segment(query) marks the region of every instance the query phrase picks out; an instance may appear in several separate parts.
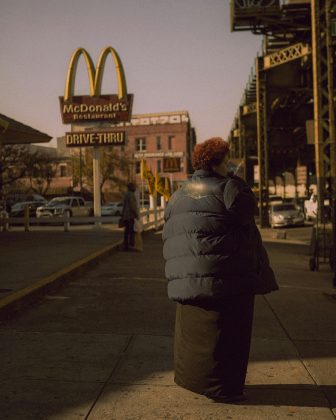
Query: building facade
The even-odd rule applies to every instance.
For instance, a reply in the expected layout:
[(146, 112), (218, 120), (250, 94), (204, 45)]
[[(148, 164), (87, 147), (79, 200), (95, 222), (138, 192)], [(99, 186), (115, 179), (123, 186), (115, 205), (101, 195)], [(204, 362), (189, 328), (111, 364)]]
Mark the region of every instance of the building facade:
[(137, 183), (141, 183), (141, 161), (145, 160), (147, 164), (151, 169), (153, 174), (157, 174), (162, 177), (169, 177), (173, 182), (175, 187), (187, 179), (191, 171), (191, 157), (192, 151), (196, 142), (195, 130), (191, 126), (189, 115), (187, 111), (180, 112), (158, 113), (154, 114), (138, 115), (133, 116), (131, 122), (126, 124), (121, 124), (125, 127), (127, 134), (127, 144), (125, 148), (128, 153), (130, 153), (134, 160), (133, 175)]
[[(168, 177), (173, 188), (176, 189), (185, 181), (192, 172), (191, 159), (192, 151), (196, 143), (196, 138), (195, 129), (192, 127), (189, 115), (187, 111), (172, 112), (149, 114), (133, 115), (131, 121), (126, 123), (113, 124), (103, 123), (90, 123), (78, 125), (72, 124), (72, 131), (77, 132), (83, 131), (88, 132), (97, 130), (101, 131), (114, 129), (119, 130), (121, 129), (126, 131), (126, 145), (114, 147), (121, 154), (129, 157), (130, 161), (130, 169), (126, 179), (124, 174), (125, 182), (134, 181), (139, 188), (140, 186), (146, 190), (146, 185), (141, 179), (141, 161), (145, 160), (147, 164), (151, 169), (154, 175), (157, 174), (161, 177)], [(106, 181), (102, 189), (107, 200), (109, 196), (115, 197), (116, 186)], [(58, 148), (64, 148), (64, 139), (58, 141)], [(70, 152), (78, 154), (78, 148), (74, 148)]]

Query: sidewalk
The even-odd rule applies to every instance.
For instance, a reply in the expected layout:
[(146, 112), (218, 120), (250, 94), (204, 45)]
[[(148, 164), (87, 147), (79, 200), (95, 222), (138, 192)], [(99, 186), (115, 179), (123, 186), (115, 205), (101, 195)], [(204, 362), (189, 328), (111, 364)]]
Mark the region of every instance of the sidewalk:
[(112, 225), (103, 225), (100, 229), (88, 224), (88, 226), (71, 226), (70, 232), (64, 232), (63, 227), (31, 227), (31, 232), (24, 232), (23, 227), (14, 227), (8, 232), (0, 232), (0, 263), (1, 271), (0, 294), (0, 318), (5, 306), (13, 302), (17, 304), (23, 303), (29, 297), (33, 298), (34, 294), (64, 280), (68, 276), (73, 274), (90, 263), (94, 263), (98, 259), (112, 251), (122, 239), (122, 231)]
[(336, 419), (336, 300), (332, 297), (335, 290), (331, 286), (331, 272), (309, 272), (307, 246), (265, 238), (267, 247), (281, 286), (281, 291), (265, 296), (257, 296), (251, 354), (246, 389), (248, 401), (235, 405), (215, 404), (203, 397), (177, 387), (173, 381), (172, 355), (175, 305), (167, 299), (160, 233), (150, 233), (146, 235), (144, 253), (117, 253), (100, 260), (98, 265), (70, 281), (60, 289), (45, 296), (41, 303), (23, 311), (10, 321), (0, 324), (0, 388), (0, 407), (1, 419), (138, 419), (205, 419), (284, 419), (290, 417), (297, 419)]

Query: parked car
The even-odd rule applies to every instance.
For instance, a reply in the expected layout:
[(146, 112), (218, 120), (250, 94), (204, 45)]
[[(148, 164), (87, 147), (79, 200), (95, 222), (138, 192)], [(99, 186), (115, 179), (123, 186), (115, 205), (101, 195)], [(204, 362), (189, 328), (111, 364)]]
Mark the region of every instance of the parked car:
[(17, 203), (26, 202), (36, 202), (45, 203), (47, 200), (42, 196), (38, 194), (34, 193), (11, 193), (6, 196), (6, 203), (7, 203), (9, 207), (11, 207)]
[(11, 207), (10, 214), (11, 217), (24, 217), (25, 215), (25, 209), (28, 205), (29, 213), (29, 217), (36, 217), (36, 212), (37, 208), (47, 204), (47, 203), (46, 199), (42, 201), (29, 201), (19, 202), (15, 204)]
[(43, 206), (38, 207), (36, 211), (36, 217), (40, 218), (44, 217), (61, 216), (77, 217), (80, 216), (89, 216), (90, 212), (90, 208), (85, 205), (85, 200), (81, 197), (76, 197), (69, 196), (65, 197), (59, 197), (53, 198), (50, 202)]
[(121, 216), (122, 212), (123, 204), (122, 202), (113, 202), (105, 204), (101, 208), (101, 215), (104, 216)]
[(304, 226), (304, 214), (295, 204), (291, 203), (282, 203), (278, 204), (274, 204), (270, 206), (269, 211), (269, 223), (272, 228), (276, 227), (295, 226)]
[(269, 205), (276, 204), (281, 204), (283, 201), (282, 197), (277, 195), (269, 194), (268, 199), (268, 201)]

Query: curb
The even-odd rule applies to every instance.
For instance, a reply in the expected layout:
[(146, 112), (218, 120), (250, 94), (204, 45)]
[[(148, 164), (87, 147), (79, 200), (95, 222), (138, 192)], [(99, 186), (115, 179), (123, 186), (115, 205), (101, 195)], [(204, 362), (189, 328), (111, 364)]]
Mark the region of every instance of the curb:
[(92, 267), (101, 259), (117, 251), (122, 241), (118, 241), (112, 245), (107, 246), (79, 260), (60, 270), (39, 280), (33, 284), (9, 295), (0, 300), (0, 321), (8, 320), (10, 316), (17, 312), (21, 309), (41, 299), (46, 293), (56, 289), (70, 280), (73, 276), (78, 274), (84, 269)]

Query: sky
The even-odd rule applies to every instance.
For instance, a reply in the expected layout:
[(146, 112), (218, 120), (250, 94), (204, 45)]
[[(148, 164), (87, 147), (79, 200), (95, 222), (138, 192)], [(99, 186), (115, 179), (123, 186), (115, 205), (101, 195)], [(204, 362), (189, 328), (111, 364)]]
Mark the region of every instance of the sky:
[[(64, 135), (68, 128), (61, 120), (58, 97), (64, 95), (67, 68), (73, 52), (78, 47), (85, 47), (96, 64), (103, 47), (112, 46), (118, 53), (124, 66), (128, 92), (134, 94), (133, 114), (140, 114), (186, 110), (196, 131), (198, 142), (214, 136), (227, 138), (254, 61), (261, 44), (261, 37), (248, 32), (230, 32), (230, 0), (17, 0), (1, 0), (0, 27), (0, 48), (1, 54), (0, 77), (0, 113), (24, 123), (50, 135), (54, 138), (50, 144), (55, 145), (55, 138)], [(112, 58), (107, 58), (101, 94), (117, 93), (117, 83)], [(76, 77), (75, 95), (89, 95), (88, 80), (84, 60), (81, 56)]]

